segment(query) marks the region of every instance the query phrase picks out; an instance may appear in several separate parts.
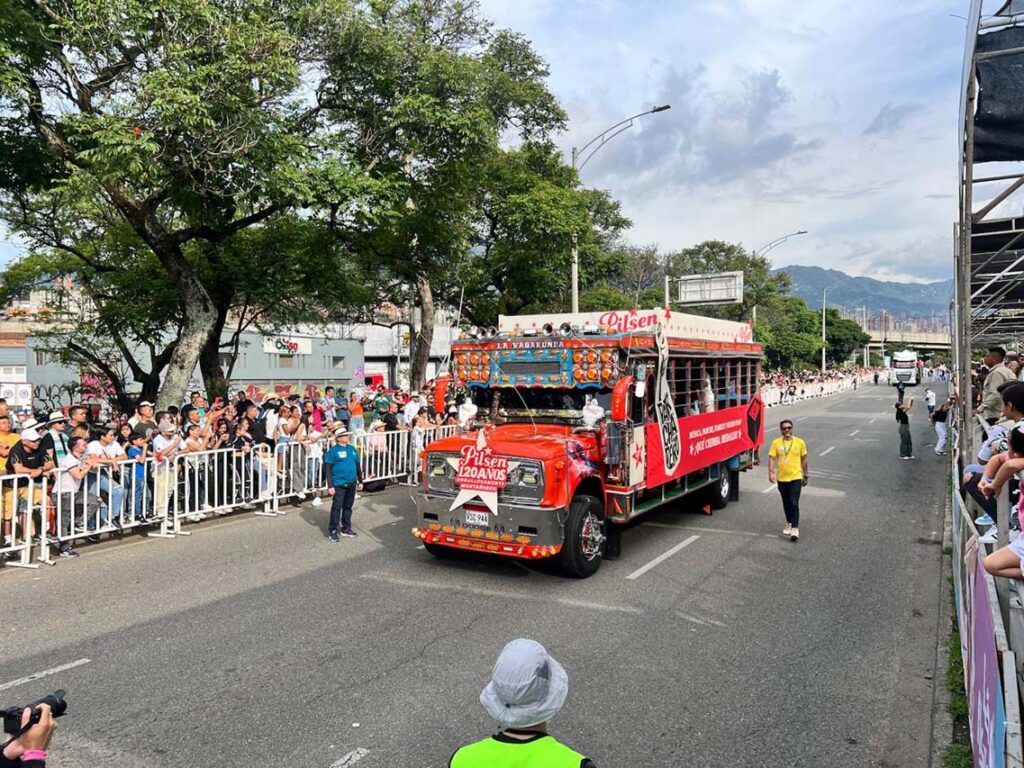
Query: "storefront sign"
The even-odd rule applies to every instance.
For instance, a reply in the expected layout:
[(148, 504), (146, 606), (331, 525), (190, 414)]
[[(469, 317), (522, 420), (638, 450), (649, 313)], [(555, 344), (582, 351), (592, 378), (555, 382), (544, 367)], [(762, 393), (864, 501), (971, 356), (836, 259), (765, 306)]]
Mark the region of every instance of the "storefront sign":
[(310, 338), (277, 336), (273, 337), (263, 338), (263, 351), (269, 354), (302, 355), (309, 355), (312, 351), (312, 341)]

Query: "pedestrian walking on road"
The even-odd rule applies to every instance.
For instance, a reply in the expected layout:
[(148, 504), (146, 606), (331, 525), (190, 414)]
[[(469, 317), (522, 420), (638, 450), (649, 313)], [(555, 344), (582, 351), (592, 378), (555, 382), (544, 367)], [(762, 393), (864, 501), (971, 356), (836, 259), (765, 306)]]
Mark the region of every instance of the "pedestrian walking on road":
[(793, 421), (786, 419), (779, 423), (782, 435), (773, 441), (769, 450), (769, 482), (777, 484), (782, 499), (786, 522), (783, 534), (795, 542), (799, 540), (799, 502), (802, 488), (808, 484), (809, 476), (808, 455), (805, 442), (793, 434)]
[(524, 768), (531, 766), (550, 768), (595, 768), (593, 761), (558, 741), (548, 733), (548, 721), (562, 709), (568, 692), (568, 679), (564, 669), (541, 644), (529, 639), (516, 639), (505, 645), (492, 671), (491, 680), (480, 694), (480, 703), (502, 730), (495, 735), (462, 747), (454, 753), (449, 762), (449, 768)]
[(900, 439), (900, 459), (907, 460), (916, 458), (913, 453), (913, 448), (909, 422), (909, 414), (914, 402), (912, 396), (907, 402), (903, 403), (899, 402), (895, 404), (896, 417)]
[(937, 437), (937, 442), (934, 450), (937, 455), (947, 455), (947, 441), (948, 435), (947, 426), (948, 415), (951, 404), (948, 400), (936, 408), (931, 415)]
[(925, 393), (925, 401), (929, 416), (933, 414), (935, 410), (937, 400), (935, 392), (931, 388), (926, 388)]
[(329, 524), (329, 539), (336, 544), (339, 540), (339, 535), (347, 537), (357, 537), (351, 526), (351, 521), (356, 491), (362, 489), (362, 472), (358, 450), (350, 444), (349, 431), (344, 427), (339, 427), (334, 432), (336, 443), (327, 452), (324, 461), (330, 473), (331, 483), (328, 492), (332, 499)]

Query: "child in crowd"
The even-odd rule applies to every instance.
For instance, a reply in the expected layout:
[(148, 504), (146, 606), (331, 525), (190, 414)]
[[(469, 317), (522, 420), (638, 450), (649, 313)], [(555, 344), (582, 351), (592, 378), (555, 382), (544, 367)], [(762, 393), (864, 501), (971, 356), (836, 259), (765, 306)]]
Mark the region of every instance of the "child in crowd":
[[(1008, 451), (992, 457), (986, 466), (985, 476), (979, 484), (979, 489), (987, 496), (998, 496), (1003, 485), (1014, 473), (1024, 473), (1024, 429), (1018, 426), (1010, 430), (1008, 437)], [(1018, 579), (1022, 578), (1021, 560), (1024, 555), (1024, 536), (1018, 536), (1007, 545), (987, 556), (982, 563), (987, 571), (994, 576)], [(1022, 510), (1016, 509), (1019, 518)]]

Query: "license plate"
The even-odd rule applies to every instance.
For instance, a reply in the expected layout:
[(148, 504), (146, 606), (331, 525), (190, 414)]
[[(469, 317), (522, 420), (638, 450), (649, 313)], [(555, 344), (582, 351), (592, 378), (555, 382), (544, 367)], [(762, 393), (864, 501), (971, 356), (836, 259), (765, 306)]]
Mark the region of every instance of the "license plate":
[(479, 511), (465, 510), (464, 512), (465, 518), (464, 516), (465, 524), (486, 527), (490, 525), (490, 517), (488, 513)]

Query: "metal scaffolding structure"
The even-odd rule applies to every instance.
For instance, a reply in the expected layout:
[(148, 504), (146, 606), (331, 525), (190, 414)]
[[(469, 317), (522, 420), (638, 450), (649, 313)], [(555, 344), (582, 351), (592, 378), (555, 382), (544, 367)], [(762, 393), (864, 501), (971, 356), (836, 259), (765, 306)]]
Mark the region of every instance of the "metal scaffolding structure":
[[(1024, 334), (1024, 216), (997, 217), (1021, 199), (1014, 196), (1024, 185), (1024, 85), (1024, 18), (1021, 0), (1008, 0), (991, 15), (983, 17), (983, 0), (972, 0), (968, 16), (960, 106), (960, 218), (953, 231), (956, 272), (953, 314), (955, 345), (954, 353), (960, 391), (969, 402), (971, 351), (992, 344), (1019, 342)], [(979, 165), (995, 163), (994, 172), (979, 174)]]

